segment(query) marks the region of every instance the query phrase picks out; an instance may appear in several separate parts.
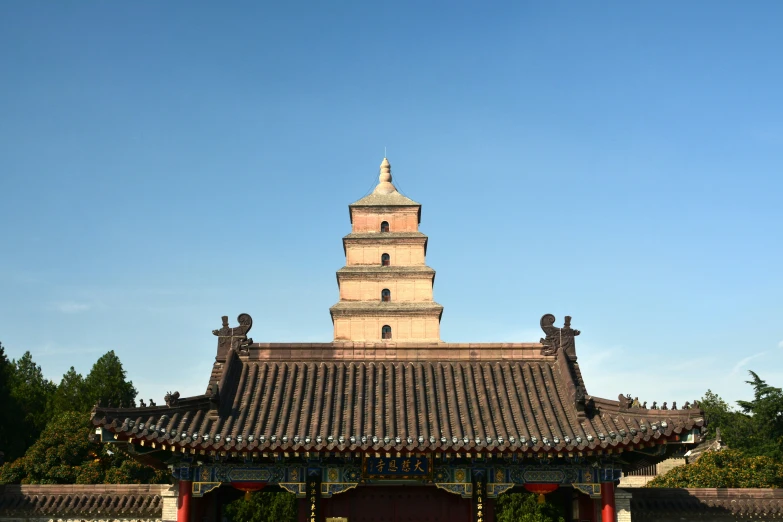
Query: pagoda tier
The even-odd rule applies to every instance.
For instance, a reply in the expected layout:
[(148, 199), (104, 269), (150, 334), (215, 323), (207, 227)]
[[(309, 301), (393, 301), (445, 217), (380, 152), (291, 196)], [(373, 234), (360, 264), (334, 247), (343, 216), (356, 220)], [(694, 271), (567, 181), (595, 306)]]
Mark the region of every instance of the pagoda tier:
[(391, 166), (385, 157), (380, 168), (379, 184), (372, 193), (349, 206), (353, 231), (342, 239), (347, 265), (336, 272), (341, 300), (330, 309), (334, 327), (334, 341), (402, 342), (418, 341), (429, 342), (440, 342), (440, 323), (443, 307), (433, 301), (434, 270), (427, 266), (425, 260), (428, 237), (418, 230), (421, 212), (421, 205), (399, 193), (392, 183)]

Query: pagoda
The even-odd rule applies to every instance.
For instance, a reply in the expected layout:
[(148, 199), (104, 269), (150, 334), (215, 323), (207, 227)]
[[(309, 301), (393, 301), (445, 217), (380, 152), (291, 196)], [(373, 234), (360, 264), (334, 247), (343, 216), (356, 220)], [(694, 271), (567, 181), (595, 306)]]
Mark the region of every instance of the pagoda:
[(352, 230), (343, 240), (347, 264), (336, 272), (340, 299), (330, 310), (334, 326), (334, 340), (323, 343), (264, 343), (251, 340), (252, 317), (240, 313), (235, 327), (223, 316), (222, 326), (212, 332), (217, 339), (216, 357), (204, 394), (191, 397), (169, 392), (164, 404), (123, 407), (96, 405), (91, 414), (97, 437), (144, 462), (172, 469), (179, 493), (176, 522), (220, 520), (221, 506), (244, 491), (287, 490), (299, 498), (299, 521), (322, 522), (328, 517), (354, 522), (420, 520), (459, 522), (492, 522), (494, 499), (507, 492), (522, 489), (544, 495), (563, 506), (567, 521), (613, 522), (615, 518), (615, 486), (621, 475), (684, 452), (700, 441), (705, 422), (703, 412), (695, 406), (677, 410), (650, 409), (622, 393), (615, 400), (591, 396), (581, 375), (576, 348), (577, 331), (567, 315), (559, 327), (554, 315), (546, 314), (539, 320), (543, 335), (538, 341), (517, 343), (448, 343), (440, 341), (441, 306), (433, 301), (434, 271), (425, 264), (427, 237), (418, 230), (422, 206), (399, 193), (392, 183), (390, 163), (384, 158), (376, 190), (349, 206)]
[(433, 286), (436, 272), (425, 264), (428, 237), (418, 230), (421, 216), (421, 205), (399, 193), (392, 182), (391, 165), (385, 157), (380, 167), (379, 183), (372, 193), (349, 206), (352, 232), (342, 239), (347, 265), (336, 272), (341, 300), (330, 309), (334, 327), (334, 341), (363, 341), (440, 342), (440, 320), (444, 308), (433, 301)]

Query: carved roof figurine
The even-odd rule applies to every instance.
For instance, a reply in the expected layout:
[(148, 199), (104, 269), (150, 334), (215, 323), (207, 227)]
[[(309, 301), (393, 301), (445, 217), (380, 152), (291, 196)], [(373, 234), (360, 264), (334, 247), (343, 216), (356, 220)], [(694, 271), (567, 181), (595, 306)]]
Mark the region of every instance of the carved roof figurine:
[(673, 410), (677, 410), (678, 409), (677, 406), (676, 401), (673, 401), (671, 409)]
[(689, 401), (686, 401), (684, 405), (683, 404), (683, 409), (690, 409), (691, 407), (691, 405)]
[(580, 385), (575, 387), (575, 392), (574, 399), (577, 404), (583, 408), (586, 400), (586, 392), (585, 387)]
[(658, 401), (653, 401), (653, 405), (652, 403), (651, 409), (656, 410), (658, 409), (657, 402)]
[(156, 404), (153, 400), (153, 399), (150, 398), (149, 401), (149, 406), (152, 407), (156, 406)]
[(176, 405), (179, 399), (180, 395), (178, 391), (176, 391), (172, 394), (173, 393), (169, 392), (165, 395), (164, 399), (167, 406), (172, 406)]
[(574, 361), (577, 360), (575, 346), (575, 336), (580, 335), (581, 331), (571, 328), (571, 316), (565, 316), (564, 326), (561, 330), (561, 347), (569, 358)]
[(647, 401), (644, 401), (641, 407), (643, 409), (647, 409)]
[(221, 360), (225, 358), (229, 350), (232, 348), (238, 351), (252, 343), (252, 339), (247, 337), (247, 333), (252, 327), (252, 317), (248, 314), (244, 313), (239, 315), (237, 319), (239, 326), (233, 328), (228, 325), (228, 316), (222, 316), (222, 328), (212, 331), (213, 335), (218, 337), (217, 359)]
[(619, 394), (618, 398), (619, 406), (621, 410), (626, 410), (630, 408), (631, 407), (631, 403), (630, 399), (626, 396), (622, 394)]
[(635, 397), (633, 400), (631, 407), (634, 408), (640, 408), (640, 403), (638, 397)]
[(219, 403), (219, 386), (217, 383), (213, 383), (208, 386), (207, 395), (206, 393), (209, 403), (209, 408), (211, 412), (217, 410)]
[(139, 407), (144, 408), (148, 407), (147, 406), (143, 399), (140, 399), (139, 403)]
[(552, 355), (556, 354), (559, 348), (560, 340), (560, 329), (554, 326), (555, 316), (551, 314), (545, 314), (540, 321), (540, 325), (545, 334), (545, 337), (540, 339), (540, 343), (545, 346), (541, 351), (541, 355)]
[(661, 408), (661, 410), (668, 410), (667, 402), (664, 402)]
[(575, 342), (574, 337), (582, 333), (578, 330), (572, 329), (570, 325), (571, 320), (571, 316), (566, 316), (563, 328), (554, 327), (555, 316), (551, 314), (545, 314), (540, 321), (541, 327), (545, 334), (545, 338), (540, 339), (540, 343), (544, 345), (541, 352), (542, 355), (555, 355), (561, 348), (571, 361), (576, 361)]

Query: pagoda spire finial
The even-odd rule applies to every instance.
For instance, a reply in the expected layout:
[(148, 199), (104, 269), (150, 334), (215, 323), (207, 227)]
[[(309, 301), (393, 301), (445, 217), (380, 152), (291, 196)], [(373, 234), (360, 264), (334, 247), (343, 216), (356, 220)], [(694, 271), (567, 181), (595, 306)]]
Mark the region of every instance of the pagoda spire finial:
[(374, 193), (379, 194), (390, 194), (398, 192), (392, 183), (391, 166), (387, 158), (385, 156), (380, 166), (379, 183), (377, 187), (375, 188)]
[(385, 156), (380, 166), (380, 173), (379, 180), (381, 183), (386, 182), (392, 182), (391, 171), (391, 167), (388, 160)]

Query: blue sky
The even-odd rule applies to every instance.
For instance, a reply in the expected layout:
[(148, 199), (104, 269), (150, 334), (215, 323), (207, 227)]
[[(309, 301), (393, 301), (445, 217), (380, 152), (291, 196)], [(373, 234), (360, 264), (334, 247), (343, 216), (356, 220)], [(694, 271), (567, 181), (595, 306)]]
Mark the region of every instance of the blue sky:
[(398, 189), (423, 204), (421, 230), (430, 236), (427, 262), (438, 271), (434, 298), (443, 305), (442, 339), (453, 342), (538, 341), (541, 314), (573, 315), (573, 326), (583, 331), (576, 344), (589, 393), (612, 398), (622, 391), (652, 402), (693, 400), (710, 388), (730, 400), (750, 397), (746, 370), (753, 369), (775, 386), (783, 385), (783, 203), (782, 3), (778, 2), (599, 3), (323, 2), (309, 3), (213, 2), (29, 2), (0, 3), (0, 338), (12, 358), (28, 350), (56, 382), (71, 365), (84, 374), (104, 351), (115, 349), (143, 397), (160, 401), (166, 390), (203, 394), (216, 346), (211, 330), (220, 326), (220, 315), (252, 314), (255, 341), (330, 341), (332, 330), (328, 309), (338, 298), (334, 272), (345, 263), (340, 238), (350, 230), (347, 206), (374, 185), (386, 146)]

